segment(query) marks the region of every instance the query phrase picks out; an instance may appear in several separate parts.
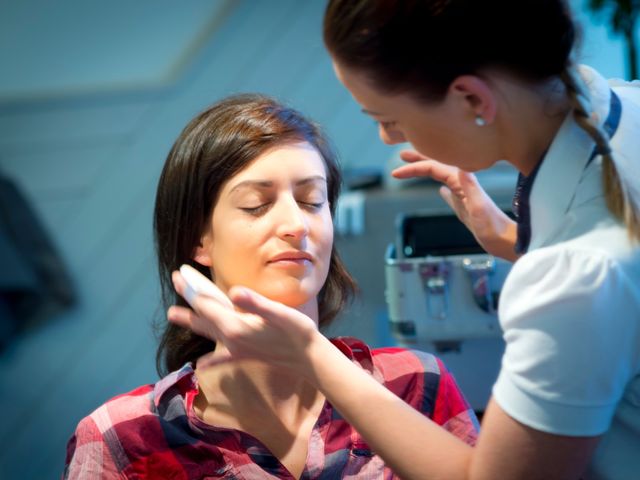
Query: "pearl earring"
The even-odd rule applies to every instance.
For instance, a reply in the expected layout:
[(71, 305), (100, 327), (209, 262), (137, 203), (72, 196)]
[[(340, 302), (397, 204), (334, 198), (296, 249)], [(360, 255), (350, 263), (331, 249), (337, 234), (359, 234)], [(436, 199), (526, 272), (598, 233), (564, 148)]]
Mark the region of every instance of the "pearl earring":
[(476, 125), (481, 127), (486, 125), (486, 121), (485, 120), (482, 116), (478, 115), (475, 118), (475, 123)]

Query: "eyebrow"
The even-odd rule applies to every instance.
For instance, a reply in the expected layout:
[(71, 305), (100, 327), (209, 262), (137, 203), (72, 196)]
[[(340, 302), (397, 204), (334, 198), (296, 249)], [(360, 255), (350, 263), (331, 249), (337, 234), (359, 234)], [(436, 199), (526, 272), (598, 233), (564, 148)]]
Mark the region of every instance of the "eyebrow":
[[(267, 189), (273, 187), (274, 182), (270, 180), (263, 180), (257, 179), (255, 180), (246, 180), (241, 182), (236, 185), (230, 190), (230, 194), (242, 188), (248, 188)], [(315, 176), (306, 177), (295, 181), (295, 186), (297, 187), (306, 185), (312, 183), (318, 182), (322, 182), (326, 183), (327, 181), (325, 177), (321, 175), (313, 175)]]

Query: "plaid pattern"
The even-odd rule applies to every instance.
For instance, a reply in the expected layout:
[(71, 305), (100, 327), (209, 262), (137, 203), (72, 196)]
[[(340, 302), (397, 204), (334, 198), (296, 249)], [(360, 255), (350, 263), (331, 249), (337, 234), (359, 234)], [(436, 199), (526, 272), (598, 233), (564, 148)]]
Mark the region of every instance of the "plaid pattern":
[[(193, 413), (193, 402), (198, 390), (192, 365), (187, 364), (183, 368), (168, 375), (154, 385), (147, 385), (111, 399), (81, 421), (68, 443), (64, 479), (198, 479), (289, 479), (294, 478), (271, 453), (256, 438), (237, 430), (217, 428), (206, 424)], [(469, 444), (475, 444), (478, 428), (476, 417), (441, 360), (430, 354), (398, 348), (384, 348), (371, 351), (367, 345), (356, 339), (344, 337), (331, 340), (343, 353), (367, 370), (388, 388), (415, 408)], [(310, 436), (308, 458), (301, 479), (391, 479), (396, 478), (360, 435), (326, 402)]]

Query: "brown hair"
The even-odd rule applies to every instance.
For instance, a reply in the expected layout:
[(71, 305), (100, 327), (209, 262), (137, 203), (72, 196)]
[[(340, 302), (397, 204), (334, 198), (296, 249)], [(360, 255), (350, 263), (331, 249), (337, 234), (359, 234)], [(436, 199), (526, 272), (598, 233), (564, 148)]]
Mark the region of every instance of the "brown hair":
[[(618, 218), (625, 222), (631, 239), (640, 240), (640, 209), (634, 202), (625, 178), (617, 170), (612, 158), (607, 136), (593, 116), (588, 94), (570, 59), (577, 32), (565, 0), (357, 0), (330, 0), (325, 12), (323, 30), (325, 46), (338, 62), (365, 75), (373, 87), (387, 94), (408, 93), (425, 102), (436, 102), (442, 99), (452, 81), (462, 74), (477, 74), (482, 68), (500, 68), (526, 80), (534, 82), (556, 77), (564, 82), (578, 124), (592, 137), (603, 156), (603, 185), (608, 208)], [(527, 17), (527, 21), (515, 21), (523, 12)]]
[(626, 183), (632, 179), (619, 173), (614, 162), (613, 155), (609, 142), (609, 137), (593, 112), (587, 88), (582, 79), (572, 66), (568, 64), (561, 77), (567, 89), (568, 95), (572, 105), (574, 117), (579, 126), (590, 135), (596, 144), (598, 152), (602, 154), (602, 179), (605, 198), (608, 209), (619, 219), (625, 223), (630, 239), (636, 242), (640, 241), (640, 206), (634, 200), (631, 193), (631, 187)]
[[(226, 182), (262, 154), (276, 146), (303, 141), (312, 145), (322, 156), (327, 170), (328, 198), (332, 215), (340, 192), (341, 176), (336, 154), (320, 128), (298, 112), (268, 97), (255, 94), (245, 94), (226, 98), (201, 113), (188, 124), (177, 139), (167, 158), (158, 183), (154, 215), (154, 233), (164, 308), (174, 304), (186, 306), (185, 300), (174, 291), (171, 280), (171, 273), (183, 264), (189, 264), (210, 278), (209, 269), (195, 262), (192, 257), (209, 220), (221, 189)], [(215, 348), (215, 343), (171, 323), (165, 323), (156, 355), (156, 367), (161, 375), (179, 368)], [(320, 327), (328, 325), (352, 297), (356, 287), (334, 247), (331, 254), (329, 273), (318, 299)]]
[[(444, 96), (450, 83), (458, 76), (466, 74), (477, 74), (481, 68), (499, 67), (530, 80), (542, 80), (561, 72), (571, 51), (575, 35), (575, 29), (564, 0), (495, 0), (491, 1), (467, 0), (330, 0), (325, 13), (323, 30), (326, 47), (334, 58), (346, 66), (364, 73), (376, 88), (387, 93), (410, 92), (425, 100), (436, 101)], [(527, 22), (514, 21), (526, 11)]]

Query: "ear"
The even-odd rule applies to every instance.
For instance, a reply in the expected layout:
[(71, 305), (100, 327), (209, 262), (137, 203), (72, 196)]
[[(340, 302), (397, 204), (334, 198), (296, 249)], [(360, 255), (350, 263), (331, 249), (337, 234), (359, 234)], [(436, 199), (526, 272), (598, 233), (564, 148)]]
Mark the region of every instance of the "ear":
[(193, 260), (204, 266), (212, 267), (212, 260), (210, 254), (211, 239), (209, 234), (205, 234), (201, 239), (199, 245), (195, 248), (193, 256)]
[(487, 124), (491, 124), (495, 120), (497, 109), (497, 99), (494, 91), (486, 80), (478, 76), (472, 75), (461, 75), (453, 80), (449, 87), (449, 93), (455, 96), (465, 103), (470, 113), (473, 118), (482, 117)]

